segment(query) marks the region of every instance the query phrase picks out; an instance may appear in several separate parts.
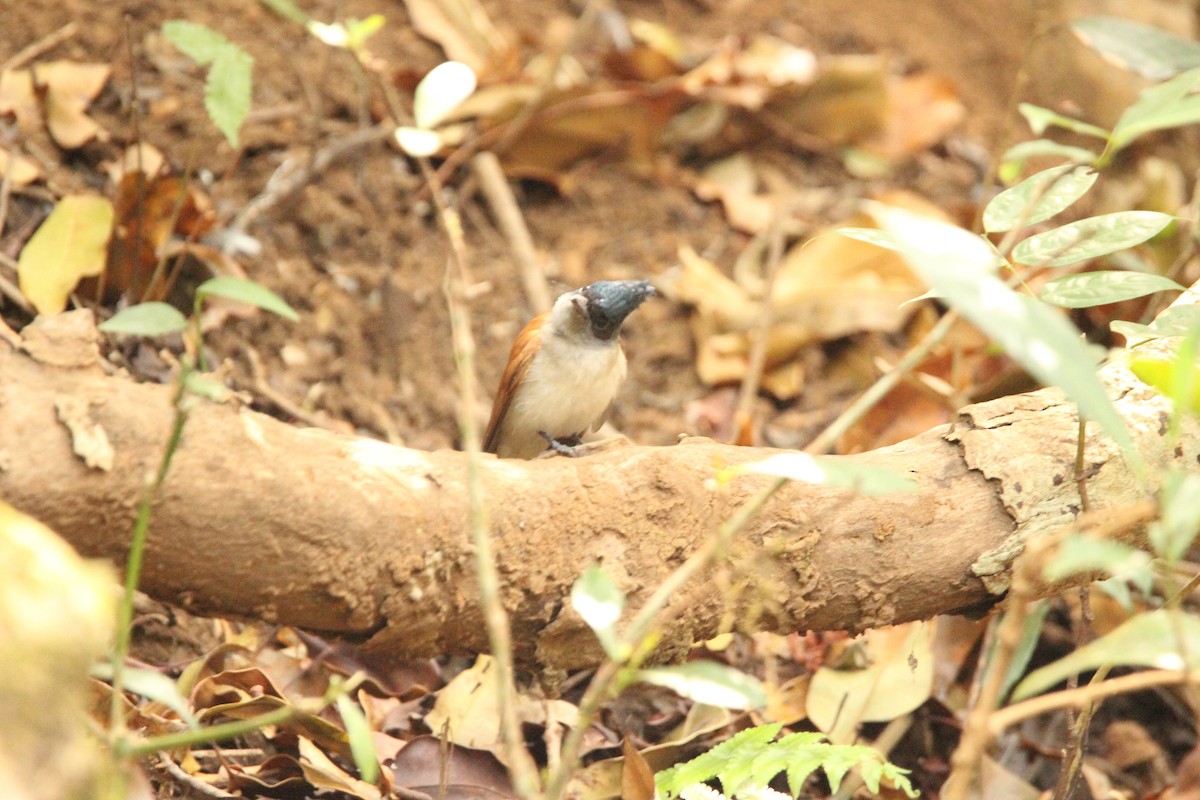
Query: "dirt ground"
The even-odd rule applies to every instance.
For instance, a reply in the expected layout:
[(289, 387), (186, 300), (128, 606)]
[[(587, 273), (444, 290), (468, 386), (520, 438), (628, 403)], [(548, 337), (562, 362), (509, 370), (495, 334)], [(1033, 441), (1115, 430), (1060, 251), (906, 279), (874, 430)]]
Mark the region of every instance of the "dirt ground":
[[(233, 322), (209, 336), (214, 352), (231, 360), (235, 386), (251, 389), (259, 409), (289, 416), (255, 387), (249, 350), (262, 359), (269, 388), (329, 424), (426, 450), (453, 446), (456, 440), (450, 337), (441, 288), (446, 261), (444, 240), (425, 203), (415, 202), (421, 180), (395, 151), (379, 144), (331, 170), (260, 220), (250, 231), (262, 243), (261, 255), (241, 259), (249, 275), (280, 293), (303, 314), (298, 326), (264, 315)], [(114, 135), (109, 142), (90, 144), (75, 157), (83, 169), (55, 170), (54, 191), (86, 189), (101, 161), (114, 158), (133, 137), (132, 122), (123, 111), (131, 91), (130, 36), (134, 40), (139, 94), (156, 109), (138, 121), (142, 139), (160, 148), (174, 164), (212, 176), (208, 189), (225, 221), (261, 193), (283, 158), (303, 154), (348, 133), (379, 110), (358, 84), (349, 60), (257, 4), (231, 0), (202, 4), (162, 2), (120, 4), (31, 0), (12, 7), (0, 35), (0, 55), (13, 53), (73, 20), (79, 29), (53, 56), (114, 64), (114, 77), (91, 111)], [(824, 52), (888, 52), (901, 69), (927, 66), (956, 83), (969, 112), (960, 139), (988, 148), (998, 139), (1029, 20), (1018, 3), (990, 0), (967, 11), (949, 0), (909, 3), (901, 26), (884, 3), (807, 2), (710, 4), (678, 1), (618, 3), (621, 13), (662, 22), (690, 42), (717, 42), (726, 35), (768, 32)], [(635, 176), (614, 159), (599, 157), (576, 167), (569, 197), (532, 182), (518, 186), (518, 199), (556, 289), (564, 290), (596, 279), (656, 276), (673, 267), (680, 245), (731, 256), (747, 239), (731, 231), (718, 206), (700, 201), (674, 177), (684, 165), (664, 159), (653, 178)], [(709, 393), (697, 378), (685, 310), (665, 302), (649, 303), (625, 328), (631, 373), (613, 422), (642, 444), (662, 444), (698, 430), (685, 414), (686, 404)], [(472, 306), (482, 392), (491, 396), (513, 335), (530, 315), (506, 244), (478, 196), (462, 196), (473, 275), (481, 285)], [(246, 47), (254, 57), (254, 105), (240, 157), (221, 139), (200, 104), (202, 78), (154, 32), (172, 17), (206, 24)], [(385, 14), (388, 22), (370, 45), (390, 69), (421, 73), (442, 59), (438, 49), (412, 31), (401, 5), (357, 0), (307, 9), (317, 16)], [(830, 220), (878, 186), (850, 178), (832, 156), (798, 152), (781, 142), (767, 142), (770, 158), (797, 182), (830, 191), (813, 224)], [(972, 170), (946, 168), (940, 152), (901, 168), (884, 183), (914, 186), (950, 208), (970, 205)], [(571, 18), (565, 4), (534, 2), (484, 4), (524, 43), (526, 57), (536, 52), (546, 28)], [(997, 28), (989, 22), (1002, 14), (1015, 23)], [(803, 417), (818, 426), (828, 412)], [(838, 393), (816, 393), (822, 404)]]
[[(244, 393), (254, 408), (300, 424), (317, 424), (426, 450), (456, 447), (458, 397), (443, 284), (450, 254), (417, 170), (396, 148), (377, 141), (329, 169), (263, 214), (248, 230), (262, 251), (237, 257), (248, 276), (281, 294), (301, 315), (297, 324), (266, 313), (228, 317), (205, 336), (230, 385)], [(47, 187), (14, 195), (0, 240), (0, 251), (14, 258), (55, 198), (71, 192), (108, 192), (104, 167), (138, 139), (156, 146), (178, 170), (195, 174), (217, 210), (218, 230), (267, 192), (282, 163), (303, 160), (387, 116), (375, 90), (363, 84), (349, 54), (328, 47), (253, 0), (98, 2), (87, 0), (5, 0), (0, 28), (0, 63), (72, 22), (75, 30), (44, 57), (112, 64), (113, 77), (89, 111), (112, 135), (67, 154), (42, 134), (18, 142), (48, 173)], [(1120, 13), (1181, 31), (1194, 25), (1190, 4), (1168, 0), (1082, 0), (1044, 5), (1017, 0), (869, 0), (852, 4), (839, 0), (618, 0), (611, 5), (621, 15), (660, 23), (698, 52), (731, 37), (768, 33), (818, 54), (886, 54), (896, 75), (925, 70), (949, 80), (965, 108), (964, 120), (947, 138), (876, 178), (853, 177), (836, 151), (809, 149), (775, 136), (756, 142), (753, 153), (810, 196), (803, 222), (813, 228), (844, 220), (861, 198), (896, 188), (912, 190), (967, 225), (987, 198), (982, 188), (988, 158), (1029, 133), (1014, 112), (1017, 96), (1107, 123), (1141, 85), (1082, 50), (1057, 23), (1084, 12)], [(616, 152), (602, 152), (573, 164), (558, 188), (528, 180), (513, 186), (554, 292), (602, 279), (662, 278), (677, 270), (683, 246), (708, 255), (727, 274), (751, 238), (733, 227), (720, 204), (699, 199), (684, 179), (702, 160), (661, 153), (649, 170), (632, 170)], [(623, 328), (630, 373), (611, 421), (640, 445), (672, 444), (682, 434), (712, 435), (705, 413), (732, 402), (733, 392), (700, 381), (689, 309), (662, 297), (644, 305)], [(483, 420), (514, 336), (531, 315), (510, 248), (467, 169), (448, 179), (448, 196), (462, 209), (472, 279), (471, 310)], [(247, 49), (254, 58), (254, 105), (237, 152), (219, 134), (202, 106), (203, 75), (157, 32), (171, 18), (206, 24)], [(851, 342), (841, 340), (815, 345), (803, 357), (809, 385), (795, 402), (759, 397), (762, 444), (802, 447), (874, 378), (878, 369), (828, 368)], [(418, 77), (446, 58), (441, 50), (415, 31), (400, 0), (347, 0), (300, 4), (319, 20), (383, 14), (387, 22), (369, 43), (389, 82), (407, 99)], [(489, 15), (520, 43), (522, 64), (544, 51), (549, 33), (570, 28), (583, 3), (542, 0), (483, 0)], [(936, 419), (922, 417), (879, 433), (864, 449), (916, 433), (954, 414), (944, 401)], [(1175, 159), (1184, 175), (1196, 168), (1195, 134), (1187, 132)], [(0, 313), (16, 329), (30, 320), (0, 298)], [(589, 38), (578, 50), (584, 64), (597, 62), (599, 45)], [(901, 353), (907, 342), (879, 337), (882, 353)], [(146, 112), (134, 120), (128, 113), (135, 86)], [(19, 136), (14, 125), (0, 128), (0, 145)], [(884, 408), (881, 431), (904, 415)], [(151, 363), (142, 375), (170, 377)], [(1053, 9), (1036, 19), (1030, 6)]]

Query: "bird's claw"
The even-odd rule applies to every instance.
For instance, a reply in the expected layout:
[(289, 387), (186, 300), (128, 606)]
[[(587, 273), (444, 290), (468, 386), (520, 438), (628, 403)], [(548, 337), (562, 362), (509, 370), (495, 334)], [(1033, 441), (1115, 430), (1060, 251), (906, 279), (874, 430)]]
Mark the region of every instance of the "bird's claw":
[(577, 435), (570, 436), (560, 440), (551, 436), (544, 431), (538, 431), (538, 433), (547, 443), (550, 450), (562, 455), (573, 458), (578, 457), (580, 454), (577, 449), (581, 441), (581, 437)]

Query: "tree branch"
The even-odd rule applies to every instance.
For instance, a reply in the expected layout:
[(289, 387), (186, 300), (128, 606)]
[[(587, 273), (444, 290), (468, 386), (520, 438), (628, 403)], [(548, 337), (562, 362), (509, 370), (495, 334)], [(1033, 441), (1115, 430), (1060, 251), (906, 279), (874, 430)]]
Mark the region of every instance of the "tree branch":
[[(484, 650), (487, 642), (472, 571), (463, 454), (450, 451), (427, 453), (315, 429), (298, 429), (247, 409), (201, 401), (193, 411), (152, 518), (142, 589), (192, 610), (277, 621), (366, 641), (369, 650), (390, 656)], [(666, 658), (714, 634), (730, 602), (761, 629), (862, 629), (990, 605), (1002, 590), (1023, 537), (1069, 522), (1079, 510), (1074, 473), (1077, 425), (1074, 407), (1053, 389), (966, 407), (954, 426), (943, 426), (892, 447), (845, 458), (910, 474), (921, 487), (915, 494), (872, 497), (798, 483), (783, 488), (733, 541), (729, 559), (735, 597), (712, 581), (691, 585), (676, 597), (662, 626)], [(582, 459), (484, 460), (481, 475), (519, 661), (566, 670), (599, 662), (595, 639), (565, 603), (572, 583), (589, 564), (600, 560), (637, 605), (770, 478), (745, 475), (718, 491), (711, 480), (718, 468), (758, 460), (774, 452), (690, 439), (675, 447), (614, 447)], [(171, 426), (171, 388), (104, 375), (88, 311), (40, 319), (22, 331), (20, 348), (0, 338), (0, 497), (51, 526), (85, 554), (123, 561), (142, 484), (158, 462)], [(1170, 405), (1120, 366), (1109, 366), (1103, 376), (1148, 463), (1196, 462), (1200, 441), (1193, 425), (1173, 452), (1164, 452), (1160, 430)], [(1146, 497), (1111, 444), (1088, 426), (1089, 486), (1096, 509), (1117, 507)], [(110, 458), (88, 458), (89, 448), (107, 439)]]

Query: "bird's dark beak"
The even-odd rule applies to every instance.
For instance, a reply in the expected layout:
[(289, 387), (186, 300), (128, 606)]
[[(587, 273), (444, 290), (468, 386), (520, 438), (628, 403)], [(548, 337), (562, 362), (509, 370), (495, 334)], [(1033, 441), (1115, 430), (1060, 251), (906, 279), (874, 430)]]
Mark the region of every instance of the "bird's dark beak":
[(656, 292), (648, 281), (599, 281), (583, 288), (581, 292), (588, 302), (588, 313), (593, 333), (600, 339), (611, 339), (618, 331), (625, 318)]

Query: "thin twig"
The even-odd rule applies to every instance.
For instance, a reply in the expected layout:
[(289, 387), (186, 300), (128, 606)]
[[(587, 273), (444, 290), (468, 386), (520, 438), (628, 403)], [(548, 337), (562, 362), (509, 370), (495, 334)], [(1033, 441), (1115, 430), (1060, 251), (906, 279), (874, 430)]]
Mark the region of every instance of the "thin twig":
[(525, 800), (535, 800), (542, 797), (541, 784), (535, 763), (525, 746), (517, 713), (510, 623), (500, 592), (500, 580), (491, 539), (490, 525), (483, 499), (480, 466), (482, 451), (480, 426), (477, 418), (478, 390), (475, 368), (475, 347), (465, 295), (469, 284), (466, 251), (460, 216), (445, 203), (437, 177), (426, 158), (417, 159), (438, 212), (439, 218), (450, 245), (452, 269), (447, 269), (444, 289), (451, 321), (454, 357), (460, 385), (458, 420), (466, 460), (469, 519), (481, 603), (496, 669), (504, 750), (517, 795)]
[(390, 122), (382, 122), (368, 128), (357, 129), (344, 137), (331, 142), (308, 158), (290, 158), (281, 163), (268, 181), (262, 192), (248, 202), (230, 223), (229, 229), (234, 232), (244, 232), (262, 215), (284, 200), (290, 197), (338, 161), (351, 156), (366, 147), (387, 139), (395, 128)]
[(311, 426), (333, 431), (339, 429), (318, 415), (309, 412), (269, 385), (262, 360), (256, 350), (247, 346), (242, 350), (251, 368), (251, 392), (279, 409), (286, 414)]
[[(1072, 722), (1070, 741), (1063, 752), (1063, 766), (1057, 779), (1053, 795), (1053, 800), (1070, 800), (1075, 794), (1092, 716), (1096, 706), (1093, 701), (1082, 706), (1078, 715)], [(1095, 672), (1090, 683), (1094, 684), (1102, 682), (1108, 673), (1109, 667), (1105, 665)]]
[(78, 30), (78, 24), (72, 20), (61, 27), (19, 51), (6, 61), (0, 65), (0, 74), (20, 67), (26, 63), (49, 51), (60, 44), (75, 36)]
[(2, 181), (0, 181), (0, 237), (2, 237), (6, 226), (9, 207), (11, 188), (11, 177), (18, 159), (18, 155), (15, 148), (8, 148), (6, 164)]
[(883, 375), (848, 407), (824, 430), (804, 448), (807, 453), (822, 454), (829, 452), (850, 428), (904, 379), (907, 374), (917, 367), (948, 334), (959, 318), (958, 312), (949, 309), (926, 335), (897, 362), (890, 372)]
[(991, 714), (988, 720), (988, 733), (993, 737), (1027, 719), (1064, 708), (1081, 708), (1089, 704), (1108, 697), (1133, 693), (1156, 687), (1184, 684), (1194, 686), (1200, 685), (1200, 668), (1188, 671), (1176, 670), (1149, 670), (1106, 680), (1070, 690), (1065, 690), (1035, 697), (997, 710)]
[(472, 167), (499, 226), (508, 240), (519, 270), (527, 301), (537, 315), (551, 309), (551, 296), (547, 280), (538, 258), (532, 237), (495, 153), (491, 151), (484, 151), (473, 157)]
[(156, 767), (167, 773), (173, 780), (194, 791), (204, 796), (218, 798), (233, 798), (239, 796), (222, 790), (186, 772), (168, 756), (160, 755), (158, 759), (154, 762)]
[(782, 222), (783, 210), (776, 207), (768, 231), (768, 249), (761, 305), (760, 317), (750, 337), (751, 345), (746, 369), (740, 388), (734, 418), (734, 441), (739, 444), (755, 444), (753, 434), (753, 412), (765, 366), (771, 327), (774, 323), (773, 293), (784, 251), (784, 238)]

